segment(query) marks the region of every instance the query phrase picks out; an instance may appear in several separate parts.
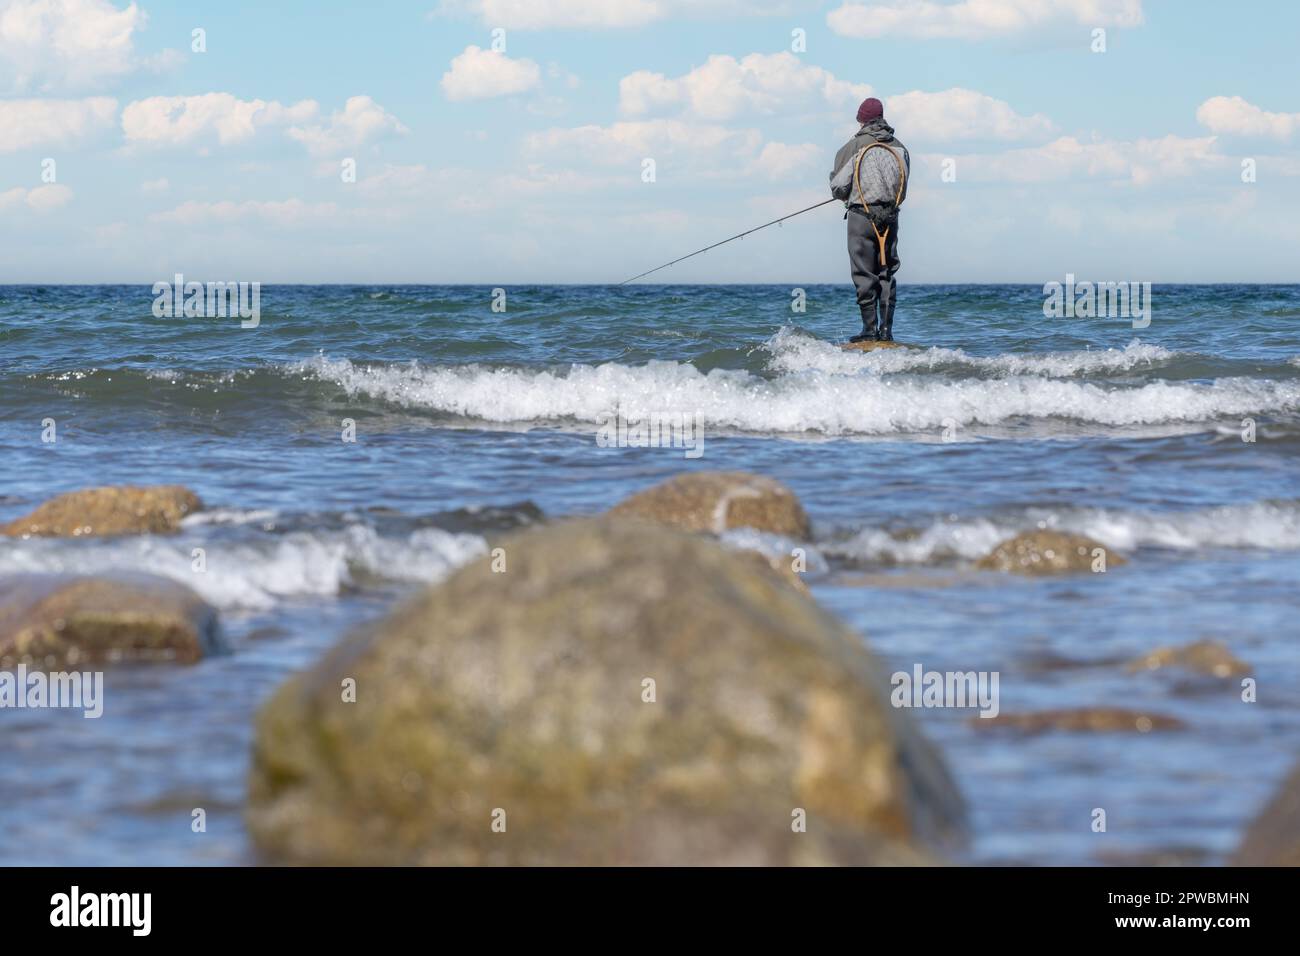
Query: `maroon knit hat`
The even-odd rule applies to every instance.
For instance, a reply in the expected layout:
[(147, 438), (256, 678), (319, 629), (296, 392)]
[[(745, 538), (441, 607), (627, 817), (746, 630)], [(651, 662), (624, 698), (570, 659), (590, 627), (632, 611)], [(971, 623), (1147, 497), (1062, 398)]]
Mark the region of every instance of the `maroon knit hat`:
[(857, 114), (857, 121), (861, 124), (867, 123), (875, 119), (883, 117), (883, 105), (879, 99), (871, 97), (864, 100), (858, 109)]

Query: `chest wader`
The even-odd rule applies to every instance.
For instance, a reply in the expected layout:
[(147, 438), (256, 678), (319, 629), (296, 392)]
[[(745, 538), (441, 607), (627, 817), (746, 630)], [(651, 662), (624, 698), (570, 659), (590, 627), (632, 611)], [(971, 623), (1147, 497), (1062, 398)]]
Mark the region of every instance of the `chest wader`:
[[(879, 340), (892, 341), (892, 325), (896, 296), (895, 274), (900, 264), (896, 252), (899, 207), (903, 200), (907, 171), (897, 152), (886, 144), (875, 142), (864, 147), (855, 160), (853, 180), (863, 215), (875, 239), (874, 247), (864, 263), (864, 244), (869, 244), (869, 239), (864, 233), (859, 244), (850, 227), (849, 247), (860, 308), (863, 313), (863, 332), (849, 341)], [(874, 148), (885, 148), (899, 165), (899, 184), (894, 200), (873, 204), (867, 202), (862, 188), (860, 175), (861, 163), (867, 152)], [(875, 320), (879, 305), (879, 323)]]

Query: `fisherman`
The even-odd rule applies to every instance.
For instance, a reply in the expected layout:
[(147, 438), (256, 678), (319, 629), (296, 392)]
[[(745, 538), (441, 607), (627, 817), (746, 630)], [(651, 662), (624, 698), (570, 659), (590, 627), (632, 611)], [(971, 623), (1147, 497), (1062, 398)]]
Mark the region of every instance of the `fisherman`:
[(905, 198), (910, 166), (908, 150), (893, 136), (894, 130), (884, 119), (882, 101), (873, 97), (862, 101), (856, 117), (862, 128), (837, 152), (830, 180), (833, 198), (845, 201), (850, 265), (863, 324), (862, 332), (852, 337), (850, 342), (891, 341), (896, 292), (895, 275), (901, 265), (897, 252), (899, 207)]

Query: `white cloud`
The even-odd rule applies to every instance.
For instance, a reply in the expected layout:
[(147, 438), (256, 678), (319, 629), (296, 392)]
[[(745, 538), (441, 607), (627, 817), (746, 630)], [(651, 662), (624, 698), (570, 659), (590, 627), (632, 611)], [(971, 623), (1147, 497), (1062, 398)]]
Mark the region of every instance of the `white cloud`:
[(259, 221), (281, 226), (292, 226), (331, 220), (339, 213), (339, 207), (334, 202), (310, 203), (295, 198), (281, 201), (248, 201), (236, 202), (227, 200), (214, 202), (187, 201), (172, 209), (152, 215), (150, 219), (155, 222), (188, 225), (227, 224), (248, 221)]
[(38, 212), (47, 212), (64, 206), (73, 198), (73, 192), (68, 186), (60, 184), (48, 184), (29, 189), (18, 187), (0, 193), (0, 211), (15, 206), (25, 205)]
[(259, 99), (243, 100), (228, 93), (209, 93), (195, 96), (154, 97), (129, 103), (122, 113), (122, 126), (128, 145), (171, 146), (206, 145), (214, 141), (224, 146), (251, 140), (261, 129), (283, 128), (286, 136), (307, 148), (314, 155), (328, 155), (357, 148), (386, 135), (407, 133), (409, 129), (367, 95), (350, 96), (343, 108), (321, 121), (319, 103), (309, 99), (288, 105)]
[(1266, 111), (1237, 96), (1216, 96), (1205, 101), (1197, 110), (1196, 117), (1199, 122), (1213, 133), (1220, 134), (1269, 137), (1281, 140), (1289, 139), (1300, 127), (1300, 113), (1279, 113)]
[(619, 110), (626, 115), (636, 116), (665, 111), (683, 105), (685, 98), (684, 83), (682, 79), (670, 79), (663, 74), (641, 70), (621, 78), (619, 86)]
[(362, 95), (350, 97), (346, 102), (344, 110), (332, 113), (327, 124), (302, 127), (296, 126), (289, 129), (287, 135), (305, 146), (314, 155), (337, 154), (341, 151), (358, 148), (373, 140), (389, 135), (398, 135), (410, 132), (405, 126), (370, 97)]
[(315, 117), (319, 108), (315, 101), (305, 100), (287, 107), (276, 101), (242, 100), (228, 93), (208, 93), (194, 96), (158, 96), (132, 102), (122, 111), (122, 127), (128, 144), (163, 146), (180, 146), (208, 142), (214, 138), (223, 146), (250, 140), (260, 128), (303, 123)]
[(439, 9), (442, 13), (469, 12), (476, 15), (488, 26), (525, 30), (563, 28), (594, 29), (612, 29), (638, 27), (676, 15), (726, 17), (788, 14), (794, 10), (819, 6), (822, 0), (444, 0)]
[(1130, 177), (1136, 184), (1143, 185), (1166, 179), (1190, 175), (1202, 169), (1221, 167), (1234, 162), (1216, 151), (1217, 137), (1188, 138), (1170, 134), (1157, 139), (1141, 139), (1132, 144), (1119, 144), (1129, 162)]
[(47, 144), (64, 147), (95, 132), (112, 127), (117, 113), (117, 101), (107, 97), (93, 97), (84, 99), (32, 99), (0, 100), (0, 153), (11, 152)]
[(165, 193), (170, 187), (169, 180), (165, 177), (160, 178), (143, 182), (140, 187), (141, 192), (148, 194)]
[(585, 198), (611, 187), (630, 184), (629, 177), (594, 174), (590, 170), (548, 169), (537, 162), (493, 172), (492, 179), (498, 188), (486, 191), (481, 188), (485, 173), (481, 168), (455, 167), (430, 167), (423, 164), (403, 165), (386, 164), (372, 172), (366, 171), (358, 178), (358, 190), (368, 200), (373, 200), (393, 218), (422, 218), (425, 214), (417, 203), (433, 203), (441, 210), (476, 213), (504, 207), (525, 215), (539, 203), (567, 203), (576, 198)]
[(822, 148), (813, 144), (804, 144), (794, 145), (777, 142), (767, 142), (749, 168), (752, 173), (774, 180), (788, 179), (799, 173), (803, 173), (817, 165), (824, 157)]
[(851, 111), (872, 92), (870, 85), (847, 82), (787, 51), (773, 54), (752, 53), (738, 60), (730, 55), (713, 55), (702, 65), (675, 79), (647, 71), (634, 72), (620, 80), (620, 111), (633, 117), (675, 109), (704, 120), (719, 121), (742, 115), (773, 115), (843, 108)]
[(1048, 118), (1040, 114), (1026, 116), (1018, 114), (1008, 103), (972, 90), (956, 88), (941, 92), (914, 91), (889, 97), (886, 102), (886, 116), (903, 140), (931, 140), (948, 141), (966, 139), (1023, 140), (1052, 134), (1054, 126)]
[(690, 123), (677, 119), (616, 122), (609, 126), (588, 125), (572, 128), (554, 128), (526, 136), (525, 152), (536, 157), (560, 156), (575, 161), (627, 166), (638, 177), (641, 161), (646, 158), (655, 159), (659, 176), (674, 163), (706, 166), (718, 175), (729, 175), (737, 161), (749, 162), (758, 156), (762, 141), (761, 135), (754, 129), (733, 129), (717, 125)]
[(659, 0), (474, 0), (474, 2), (458, 4), (476, 12), (484, 22), (495, 27), (523, 29), (540, 29), (562, 27), (591, 28), (616, 28), (641, 26), (665, 16), (665, 4)]
[(360, 190), (365, 194), (384, 197), (395, 196), (409, 197), (426, 194), (430, 186), (436, 179), (438, 171), (431, 169), (423, 164), (402, 165), (386, 164), (376, 172), (368, 172), (359, 177), (358, 184)]
[(858, 38), (875, 38), (892, 35), (927, 38), (981, 39), (1019, 34), (1032, 30), (1070, 24), (1086, 27), (1136, 27), (1144, 22), (1142, 0), (963, 0), (941, 3), (934, 0), (892, 0), (878, 3), (847, 2), (827, 14), (827, 23), (836, 34)]
[(139, 66), (133, 47), (133, 34), (145, 24), (146, 16), (134, 2), (120, 9), (106, 0), (0, 0), (0, 74), (17, 90), (87, 88), (126, 74)]
[[(367, 172), (358, 179), (358, 189), (365, 198), (377, 201), (394, 218), (421, 214), (417, 203), (432, 203), (445, 212), (481, 212), (501, 205), (505, 199), (505, 188), (489, 191), (480, 188), (484, 176), (481, 170), (430, 167), (423, 164), (400, 165), (386, 164), (374, 172)], [(512, 185), (510, 201), (517, 206), (519, 197)]]
[(539, 86), (542, 71), (537, 63), (528, 59), (512, 60), (503, 53), (497, 53), (471, 45), (452, 60), (450, 70), (442, 75), (441, 86), (447, 98), (454, 101), (486, 98), (522, 93)]
[(955, 159), (957, 181), (992, 181), (1025, 184), (1071, 181), (1087, 178), (1103, 180), (1128, 180), (1136, 185), (1151, 185), (1164, 180), (1187, 176), (1199, 170), (1225, 166), (1231, 161), (1215, 150), (1216, 137), (1187, 138), (1170, 135), (1157, 139), (1143, 139), (1132, 142), (1106, 141), (1083, 143), (1073, 137), (1061, 137), (1042, 146), (1009, 150), (1005, 152), (947, 157), (931, 154), (923, 157), (921, 161), (935, 173), (944, 159)]

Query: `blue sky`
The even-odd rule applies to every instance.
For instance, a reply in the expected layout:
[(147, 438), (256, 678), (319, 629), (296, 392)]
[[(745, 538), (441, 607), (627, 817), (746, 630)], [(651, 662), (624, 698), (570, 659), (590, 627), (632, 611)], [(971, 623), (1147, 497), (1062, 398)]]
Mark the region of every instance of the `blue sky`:
[[(424, 2), (200, 3), (105, 0), (0, 0), (0, 223), (4, 224), (0, 282), (152, 282), (181, 272), (191, 279), (276, 282), (611, 282), (825, 197), (830, 158), (855, 127), (852, 116), (863, 94), (878, 96), (914, 159), (900, 235), (903, 282), (1050, 281), (1071, 273), (1096, 280), (1300, 282), (1300, 80), (1293, 40), (1300, 34), (1300, 4), (1166, 0), (829, 0), (428, 0)], [(833, 205), (658, 274), (663, 281), (847, 282), (843, 221)], [(206, 52), (192, 51), (194, 29), (203, 29)], [(1096, 29), (1105, 30), (1105, 52), (1093, 52)], [(794, 30), (804, 30), (806, 49), (792, 49)], [(654, 181), (643, 181), (644, 160), (654, 159)]]

